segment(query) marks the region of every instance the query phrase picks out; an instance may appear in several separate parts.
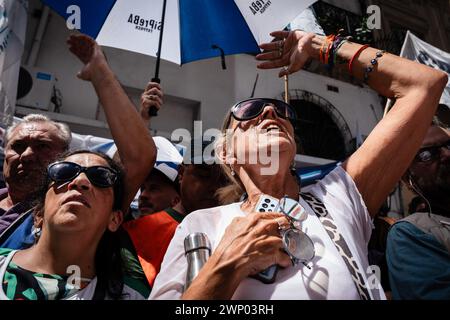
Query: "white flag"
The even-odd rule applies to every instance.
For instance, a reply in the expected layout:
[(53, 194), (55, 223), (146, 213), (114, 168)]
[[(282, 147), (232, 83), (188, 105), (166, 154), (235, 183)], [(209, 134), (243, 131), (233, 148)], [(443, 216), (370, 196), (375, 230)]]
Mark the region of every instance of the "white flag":
[(15, 108), (18, 80), (21, 61), (24, 46), (27, 21), (28, 0), (0, 0), (0, 123), (4, 125), (10, 124), (13, 118)]
[[(450, 54), (435, 47), (423, 41), (417, 37), (409, 31), (408, 31), (404, 42), (400, 56), (407, 58), (440, 70), (446, 72), (450, 77)], [(450, 108), (450, 80), (445, 89), (441, 99), (440, 103), (445, 104)]]

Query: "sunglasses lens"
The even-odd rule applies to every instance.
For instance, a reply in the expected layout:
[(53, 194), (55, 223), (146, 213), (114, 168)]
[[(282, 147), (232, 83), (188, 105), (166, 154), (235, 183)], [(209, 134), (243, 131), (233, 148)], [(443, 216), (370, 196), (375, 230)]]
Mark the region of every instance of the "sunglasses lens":
[(98, 167), (91, 167), (87, 169), (86, 173), (90, 181), (95, 185), (99, 187), (109, 187), (113, 186), (116, 180), (116, 174), (110, 169), (106, 167), (102, 167), (96, 166)]
[(291, 199), (287, 197), (283, 197), (280, 201), (279, 206), (279, 211), (283, 213), (289, 217), (290, 218), (298, 222), (301, 222), (307, 219), (307, 214), (305, 210), (300, 204), (298, 201)]
[(275, 109), (278, 115), (282, 117), (282, 118), (295, 120), (296, 118), (295, 112), (293, 110), (289, 105), (283, 102), (278, 100), (264, 99), (257, 99), (253, 100), (245, 101), (236, 106), (233, 111), (233, 115), (239, 120), (249, 120), (254, 118), (262, 112), (264, 107), (268, 105), (272, 105)]
[(59, 162), (61, 163), (56, 163), (51, 165), (48, 170), (48, 173), (51, 179), (56, 182), (63, 182), (72, 180), (79, 173), (80, 167), (73, 163), (65, 162)]
[(423, 150), (417, 155), (417, 159), (422, 162), (427, 162), (433, 159), (433, 154), (431, 150)]
[(303, 232), (299, 230), (295, 229), (290, 229), (284, 234), (283, 239), (283, 243), (284, 247), (288, 254), (296, 259), (301, 262), (309, 262), (314, 258), (315, 254), (315, 250), (314, 245), (311, 239)]
[(242, 120), (249, 120), (255, 118), (260, 112), (264, 104), (262, 101), (258, 100), (254, 100), (250, 101), (244, 102), (243, 103), (237, 106), (234, 112), (234, 116), (239, 119)]

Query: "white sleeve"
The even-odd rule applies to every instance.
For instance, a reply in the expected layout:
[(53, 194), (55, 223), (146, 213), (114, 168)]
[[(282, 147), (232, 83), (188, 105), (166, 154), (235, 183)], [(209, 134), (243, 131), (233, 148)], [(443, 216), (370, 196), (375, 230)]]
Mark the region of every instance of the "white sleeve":
[(370, 239), (373, 227), (373, 223), (364, 201), (351, 176), (340, 166), (339, 166), (323, 179), (313, 186), (309, 191), (322, 200), (331, 216), (336, 220), (339, 225), (345, 227), (352, 235), (355, 240), (363, 240), (367, 245)]
[(163, 260), (160, 271), (156, 278), (149, 298), (150, 300), (159, 299), (174, 300), (179, 299), (183, 293), (187, 268), (187, 262), (184, 251), (184, 239), (189, 233), (185, 223), (181, 223), (177, 228), (173, 237), (169, 245)]

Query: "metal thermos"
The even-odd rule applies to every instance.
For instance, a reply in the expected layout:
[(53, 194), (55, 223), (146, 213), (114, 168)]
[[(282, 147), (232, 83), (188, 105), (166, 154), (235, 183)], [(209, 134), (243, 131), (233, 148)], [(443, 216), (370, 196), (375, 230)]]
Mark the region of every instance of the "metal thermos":
[(187, 259), (188, 265), (185, 284), (184, 291), (186, 291), (205, 263), (210, 256), (211, 252), (211, 246), (208, 238), (206, 234), (202, 233), (192, 233), (187, 236), (184, 241), (185, 254)]

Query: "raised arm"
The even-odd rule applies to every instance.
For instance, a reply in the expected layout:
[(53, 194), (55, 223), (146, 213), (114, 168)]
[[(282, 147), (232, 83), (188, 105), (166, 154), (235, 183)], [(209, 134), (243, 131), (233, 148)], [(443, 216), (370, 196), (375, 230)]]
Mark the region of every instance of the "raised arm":
[[(371, 215), (375, 215), (383, 202), (406, 170), (420, 146), (437, 108), (439, 100), (448, 79), (446, 74), (426, 66), (385, 52), (379, 59), (372, 72), (369, 73), (368, 85), (377, 92), (386, 97), (396, 99), (395, 106), (375, 128), (360, 148), (344, 163), (343, 167), (353, 179), (360, 192)], [(257, 66), (263, 69), (286, 67), (280, 72), (280, 76), (295, 72), (301, 69), (309, 59), (319, 59), (321, 48), (325, 48), (326, 37), (295, 31), (290, 32), (280, 31), (271, 34), (275, 37), (285, 39), (284, 42), (277, 42), (260, 45), (269, 52), (258, 55), (257, 59), (266, 61)], [(369, 48), (363, 50), (362, 45), (346, 41), (337, 52), (338, 59), (344, 62), (347, 69), (347, 64), (355, 57), (352, 64), (353, 75), (360, 79), (364, 78), (365, 71), (380, 50)], [(279, 43), (284, 45), (280, 56)]]
[(70, 51), (79, 58), (84, 65), (83, 69), (78, 73), (78, 77), (83, 80), (90, 81), (93, 85), (105, 112), (106, 117), (114, 140), (117, 146), (120, 158), (125, 170), (125, 184), (123, 209), (124, 215), (128, 210), (129, 206), (137, 191), (153, 167), (156, 157), (156, 148), (152, 138), (135, 107), (126, 94), (110, 68), (102, 51), (98, 44), (91, 38), (85, 35), (73, 35), (68, 39), (68, 43)]

